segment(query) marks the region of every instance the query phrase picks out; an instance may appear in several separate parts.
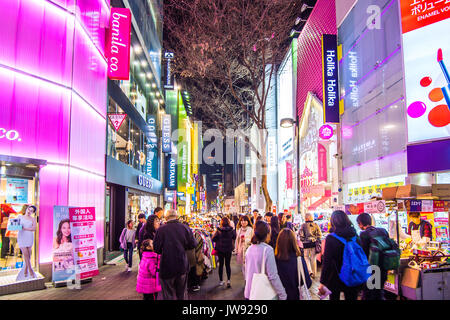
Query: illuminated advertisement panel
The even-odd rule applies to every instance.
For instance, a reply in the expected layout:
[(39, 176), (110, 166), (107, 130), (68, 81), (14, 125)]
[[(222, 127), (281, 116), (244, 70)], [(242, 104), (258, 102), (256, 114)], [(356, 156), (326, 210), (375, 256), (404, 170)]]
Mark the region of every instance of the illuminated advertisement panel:
[(446, 138), (450, 137), (450, 77), (447, 67), (450, 63), (450, 1), (435, 1), (401, 0), (402, 30), (405, 77), (408, 133), (408, 143)]

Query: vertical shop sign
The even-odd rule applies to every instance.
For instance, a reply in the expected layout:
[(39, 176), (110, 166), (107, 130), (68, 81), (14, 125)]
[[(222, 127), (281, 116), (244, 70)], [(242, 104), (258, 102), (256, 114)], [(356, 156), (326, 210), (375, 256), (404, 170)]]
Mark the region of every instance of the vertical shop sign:
[(292, 165), (290, 161), (286, 161), (286, 188), (288, 189), (292, 189), (293, 185), (293, 178), (292, 169)]
[(173, 90), (174, 88), (174, 79), (171, 68), (171, 61), (174, 57), (174, 53), (172, 52), (165, 52), (164, 55), (164, 57), (166, 61), (165, 83), (164, 86), (165, 89)]
[(70, 225), (72, 237), (74, 262), (76, 274), (80, 276), (80, 280), (88, 278), (93, 276), (98, 275), (97, 251), (96, 236), (96, 224), (95, 207), (80, 207), (78, 208), (69, 208)]
[(411, 200), (410, 203), (410, 211), (413, 212), (421, 212), (422, 210), (422, 201), (420, 200)]
[(74, 263), (73, 246), (72, 242), (73, 240), (70, 223), (69, 212), (69, 207), (65, 206), (53, 206), (53, 239), (52, 262), (52, 282), (59, 282), (75, 279), (75, 272)]
[(153, 114), (148, 117), (148, 130), (149, 148), (147, 152), (146, 167), (146, 174), (156, 179), (160, 178), (159, 177), (158, 170), (158, 155), (157, 157), (158, 151), (157, 147), (158, 139), (156, 133), (156, 118)]
[(324, 95), (323, 93), (324, 118), (324, 122), (331, 123), (339, 123), (339, 101), (338, 78), (337, 41), (336, 35), (332, 35), (324, 34), (322, 37), (322, 46), (323, 68), (323, 87)]
[(246, 157), (245, 170), (245, 180), (247, 185), (251, 184), (251, 159), (250, 157)]
[(110, 113), (109, 112), (108, 117), (113, 125), (113, 126), (117, 132), (119, 130), (127, 115), (128, 114), (120, 113)]
[(162, 152), (165, 153), (170, 153), (171, 151), (171, 115), (165, 114), (162, 117)]
[(450, 133), (450, 74), (448, 70), (450, 63), (450, 44), (448, 32), (450, 28), (450, 0), (429, 0), (425, 1), (413, 0), (401, 0), (402, 36), (403, 46), (407, 120), (408, 136), (408, 142), (413, 143), (421, 141), (426, 141), (444, 138), (448, 138)]
[(318, 182), (326, 182), (328, 181), (327, 170), (328, 172), (327, 163), (327, 150), (325, 146), (320, 143), (318, 143)]
[(131, 27), (131, 13), (130, 9), (124, 8), (111, 8), (110, 25), (107, 33), (106, 54), (108, 61), (108, 77), (112, 80), (129, 80), (130, 58)]
[(22, 204), (28, 203), (28, 180), (24, 179), (11, 178), (7, 178), (6, 199), (7, 203), (19, 204), (24, 203)]
[(176, 190), (177, 188), (177, 168), (176, 161), (174, 157), (174, 155), (168, 154), (166, 157), (166, 169), (167, 167), (166, 174), (166, 188), (169, 190)]

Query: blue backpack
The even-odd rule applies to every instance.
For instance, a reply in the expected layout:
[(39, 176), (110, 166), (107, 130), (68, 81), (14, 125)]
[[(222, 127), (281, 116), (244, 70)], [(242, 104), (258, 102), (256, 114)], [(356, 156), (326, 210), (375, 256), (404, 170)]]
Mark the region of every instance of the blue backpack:
[(368, 260), (362, 248), (356, 241), (356, 236), (349, 241), (339, 236), (334, 233), (330, 234), (340, 241), (345, 245), (343, 256), (343, 262), (342, 267), (339, 274), (339, 277), (344, 284), (349, 287), (359, 286), (367, 281), (371, 274), (371, 269), (368, 270), (369, 266)]

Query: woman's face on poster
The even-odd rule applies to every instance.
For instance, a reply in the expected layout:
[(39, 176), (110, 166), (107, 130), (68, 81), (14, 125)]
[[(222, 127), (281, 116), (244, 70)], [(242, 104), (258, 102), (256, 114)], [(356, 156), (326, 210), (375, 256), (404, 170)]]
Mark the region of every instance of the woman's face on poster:
[(65, 222), (61, 227), (61, 231), (64, 237), (69, 237), (71, 233), (70, 224), (67, 222)]

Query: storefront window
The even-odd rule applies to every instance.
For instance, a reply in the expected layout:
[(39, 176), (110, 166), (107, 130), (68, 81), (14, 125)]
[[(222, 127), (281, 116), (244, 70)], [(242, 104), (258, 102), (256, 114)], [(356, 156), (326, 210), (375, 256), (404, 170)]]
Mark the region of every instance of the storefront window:
[(158, 199), (156, 196), (152, 196), (146, 193), (135, 190), (128, 192), (128, 215), (127, 220), (132, 220), (136, 225), (138, 222), (138, 215), (143, 212), (147, 217), (152, 214), (154, 210), (158, 204)]
[[(146, 154), (147, 156), (149, 142), (147, 138), (136, 124), (127, 116), (117, 132), (110, 122), (108, 124), (108, 129), (107, 154), (112, 157), (144, 173), (147, 171), (146, 164)], [(110, 113), (125, 113), (110, 97), (108, 111)]]
[[(26, 178), (5, 174), (0, 174), (0, 196), (1, 218), (1, 247), (0, 270), (7, 270), (20, 269), (23, 265), (23, 257), (18, 245), (18, 235), (19, 231), (8, 230), (8, 223), (10, 219), (15, 219), (24, 214), (28, 205), (35, 204), (36, 202), (35, 178), (30, 177)], [(31, 260), (32, 267), (36, 272), (36, 238), (33, 242)], [(5, 280), (15, 282), (17, 274), (3, 273), (1, 274), (12, 279)], [(8, 168), (12, 168), (15, 166), (8, 164)]]

